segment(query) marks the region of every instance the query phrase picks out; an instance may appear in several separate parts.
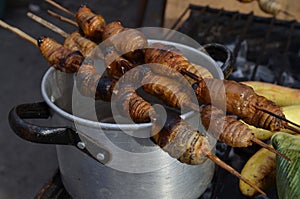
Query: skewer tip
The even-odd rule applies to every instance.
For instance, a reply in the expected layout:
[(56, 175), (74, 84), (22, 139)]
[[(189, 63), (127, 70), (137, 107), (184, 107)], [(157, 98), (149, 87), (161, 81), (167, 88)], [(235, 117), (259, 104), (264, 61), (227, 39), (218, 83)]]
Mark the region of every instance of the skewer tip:
[(43, 36), (40, 36), (37, 40), (38, 46), (40, 47), (44, 41), (44, 39), (47, 37)]
[(79, 8), (82, 8), (87, 7), (87, 3), (82, 3)]
[(27, 16), (38, 23), (44, 26), (57, 33), (66, 38), (70, 35), (69, 34), (65, 32), (65, 31), (53, 24), (48, 21), (47, 21), (44, 19), (30, 12), (27, 12)]
[(294, 16), (293, 14), (288, 12), (289, 11), (284, 10), (280, 10), (280, 12), (281, 12), (287, 16), (293, 18), (295, 18), (295, 14)]
[(62, 16), (50, 10), (47, 10), (47, 12), (49, 15), (54, 17), (62, 21), (70, 24), (71, 25), (76, 26), (74, 27), (79, 27), (77, 23), (74, 21), (68, 18)]
[(285, 128), (290, 130), (296, 133), (300, 134), (300, 129), (294, 127), (287, 124), (283, 126), (285, 127)]
[(2, 27), (16, 34), (22, 38), (28, 41), (34, 45), (36, 46), (38, 45), (35, 39), (31, 36), (19, 29), (13, 26), (12, 26), (1, 20), (0, 21), (0, 27)]
[(62, 11), (65, 12), (65, 13), (70, 15), (74, 17), (76, 16), (74, 13), (64, 7), (52, 0), (45, 0), (45, 2), (46, 2), (57, 8)]

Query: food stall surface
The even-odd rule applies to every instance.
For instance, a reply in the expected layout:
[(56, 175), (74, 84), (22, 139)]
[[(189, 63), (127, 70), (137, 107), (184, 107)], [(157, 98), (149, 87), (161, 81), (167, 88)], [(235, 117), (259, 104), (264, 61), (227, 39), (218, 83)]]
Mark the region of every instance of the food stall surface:
[[(48, 64), (41, 55), (38, 48), (8, 31), (0, 28), (0, 36), (1, 40), (0, 51), (1, 67), (2, 71), (0, 74), (1, 89), (0, 106), (0, 143), (1, 147), (0, 154), (0, 199), (29, 199), (34, 197), (45, 183), (53, 176), (58, 166), (55, 149), (54, 146), (38, 144), (27, 142), (21, 139), (15, 135), (9, 126), (7, 117), (10, 109), (17, 104), (27, 103), (35, 101), (42, 101), (40, 87), (42, 77), (49, 67)], [(58, 11), (44, 1), (22, 0), (8, 2), (2, 19), (8, 23), (17, 27), (36, 38), (43, 35), (52, 37), (62, 42), (63, 38), (33, 21), (25, 15), (29, 11), (40, 16), (63, 28), (67, 33), (75, 30), (72, 26), (58, 21), (46, 14), (47, 9)], [(72, 1), (57, 1), (71, 10), (76, 11), (80, 4), (86, 2), (97, 13), (101, 13), (108, 21), (121, 20), (127, 27), (134, 27), (136, 23), (140, 4), (141, 1), (137, 0), (131, 1), (127, 0), (97, 1)], [(144, 26), (159, 26), (161, 17), (161, 10), (163, 6), (161, 1), (149, 1), (147, 7)]]

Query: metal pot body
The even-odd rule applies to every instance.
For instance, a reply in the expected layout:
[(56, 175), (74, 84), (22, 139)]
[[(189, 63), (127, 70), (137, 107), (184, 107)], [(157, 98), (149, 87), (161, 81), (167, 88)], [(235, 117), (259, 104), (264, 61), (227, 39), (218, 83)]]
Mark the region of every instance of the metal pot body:
[[(81, 199), (84, 198), (90, 199), (97, 198), (185, 198), (198, 198), (205, 190), (213, 177), (214, 169), (214, 165), (210, 160), (206, 160), (203, 164), (194, 166), (182, 163), (171, 157), (159, 147), (154, 144), (150, 138), (138, 138), (124, 133), (122, 129), (113, 124), (100, 125), (90, 121), (73, 121), (77, 119), (67, 117), (62, 110), (68, 112), (71, 94), (63, 95), (73, 89), (67, 88), (65, 90), (59, 85), (71, 85), (72, 80), (72, 76), (50, 69), (45, 76), (43, 82), (44, 90), (47, 95), (45, 101), (55, 101), (51, 104), (53, 113), (52, 120), (55, 125), (67, 125), (77, 130), (77, 132), (84, 146), (93, 156), (102, 160), (104, 164), (99, 163), (98, 161), (70, 146), (57, 145), (57, 153), (60, 170), (63, 182), (68, 192), (75, 198)], [(129, 131), (133, 134), (146, 134), (150, 132), (151, 125), (147, 124), (142, 124), (138, 126), (133, 125), (125, 126), (125, 130)], [(107, 118), (110, 118), (109, 106), (102, 101), (103, 105), (99, 104), (103, 115), (107, 111)], [(199, 123), (198, 119), (189, 114), (186, 120), (192, 124)], [(60, 90), (53, 91), (53, 88), (60, 88)]]
[(165, 167), (155, 171), (143, 173), (132, 173), (119, 171), (102, 164), (89, 157), (75, 149), (67, 146), (57, 146), (58, 160), (63, 182), (66, 188), (73, 198), (83, 199), (102, 198), (156, 198), (198, 198), (205, 190), (213, 175), (213, 169), (214, 167), (211, 161), (206, 161), (203, 165), (192, 166), (183, 164), (176, 161), (166, 160), (162, 162), (158, 160), (153, 160), (153, 164), (158, 164)]

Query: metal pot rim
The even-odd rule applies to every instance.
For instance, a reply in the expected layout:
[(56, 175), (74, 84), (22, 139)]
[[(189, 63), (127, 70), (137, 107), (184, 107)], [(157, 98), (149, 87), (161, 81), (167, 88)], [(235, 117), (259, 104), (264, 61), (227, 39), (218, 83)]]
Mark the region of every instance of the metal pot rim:
[(117, 130), (121, 128), (126, 130), (137, 130), (151, 127), (152, 123), (131, 124), (120, 124), (106, 123), (95, 121), (90, 120), (79, 117), (76, 116), (65, 111), (58, 106), (54, 103), (53, 103), (48, 95), (46, 90), (46, 86), (47, 78), (54, 73), (56, 69), (51, 67), (52, 68), (48, 69), (42, 79), (41, 88), (41, 93), (43, 98), (49, 107), (57, 113), (64, 118), (65, 118), (70, 121), (73, 121), (77, 123), (85, 126), (98, 128), (105, 129)]

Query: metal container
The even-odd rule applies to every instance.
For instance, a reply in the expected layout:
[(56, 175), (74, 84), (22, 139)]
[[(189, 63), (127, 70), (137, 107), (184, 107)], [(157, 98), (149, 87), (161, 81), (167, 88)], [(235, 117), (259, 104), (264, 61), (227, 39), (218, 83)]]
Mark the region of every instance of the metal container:
[[(149, 134), (152, 123), (136, 124), (116, 124), (111, 121), (111, 114), (110, 105), (104, 102), (97, 102), (91, 109), (101, 110), (101, 116), (88, 113), (88, 118), (75, 116), (74, 111), (78, 113), (85, 112), (89, 113), (89, 108), (85, 107), (81, 110), (77, 110), (78, 105), (73, 95), (76, 90), (74, 83), (74, 76), (57, 71), (51, 67), (43, 77), (41, 88), (45, 102), (21, 105), (14, 107), (9, 114), (10, 125), (17, 135), (27, 140), (40, 143), (56, 144), (60, 171), (64, 185), (73, 198), (87, 199), (102, 198), (188, 198), (197, 198), (204, 192), (211, 180), (214, 172), (214, 165), (209, 159), (200, 165), (193, 166), (181, 163), (170, 156), (160, 148), (154, 144), (150, 138), (141, 138), (132, 135)], [(184, 53), (196, 53), (199, 62), (210, 70), (215, 77), (223, 79), (223, 72), (213, 59), (204, 53), (189, 47), (172, 43)], [(51, 121), (55, 127), (43, 127), (28, 123), (23, 119), (32, 118), (47, 118), (52, 115)], [(222, 48), (223, 54), (227, 55), (223, 65), (224, 71), (228, 71), (232, 62), (231, 54), (225, 47), (215, 44), (216, 48)], [(190, 112), (181, 116), (192, 124), (199, 122), (199, 118), (195, 118), (194, 114)], [(90, 99), (83, 97), (80, 102), (91, 103)], [(212, 44), (206, 47), (210, 52)]]

